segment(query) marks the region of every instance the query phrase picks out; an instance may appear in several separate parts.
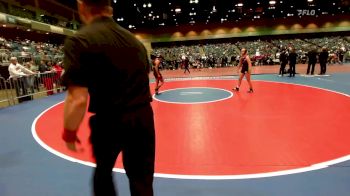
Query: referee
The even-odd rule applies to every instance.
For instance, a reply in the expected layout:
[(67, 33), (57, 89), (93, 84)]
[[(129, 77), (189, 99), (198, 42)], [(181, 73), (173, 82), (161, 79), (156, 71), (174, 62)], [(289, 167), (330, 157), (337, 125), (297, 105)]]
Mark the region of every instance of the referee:
[[(131, 196), (153, 196), (153, 182), (155, 151), (155, 135), (153, 113), (150, 103), (152, 101), (150, 92), (148, 75), (150, 68), (145, 47), (129, 32), (115, 23), (112, 17), (113, 11), (108, 0), (78, 0), (78, 12), (85, 26), (72, 37), (66, 39), (64, 47), (64, 59), (65, 73), (63, 77), (64, 83), (68, 88), (64, 109), (64, 129), (62, 137), (70, 150), (76, 150), (76, 144), (80, 142), (77, 136), (77, 132), (88, 106), (88, 111), (93, 114), (89, 121), (91, 132), (90, 139), (96, 164), (93, 179), (94, 196), (113, 196), (118, 195), (113, 182), (112, 170), (119, 153), (123, 152), (123, 164), (129, 180)], [(88, 96), (91, 100), (88, 105)]]

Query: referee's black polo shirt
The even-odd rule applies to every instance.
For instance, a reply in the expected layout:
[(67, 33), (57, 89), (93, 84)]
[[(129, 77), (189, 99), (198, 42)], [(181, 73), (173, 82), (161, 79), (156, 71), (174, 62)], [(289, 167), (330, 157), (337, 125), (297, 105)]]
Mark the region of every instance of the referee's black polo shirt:
[(88, 87), (90, 96), (89, 112), (96, 113), (100, 111), (112, 110), (116, 112), (122, 112), (131, 108), (146, 104), (152, 100), (149, 87), (149, 80), (148, 76), (149, 70), (149, 64), (146, 50), (142, 43), (136, 39), (134, 35), (114, 22), (112, 18), (106, 17), (102, 17), (94, 20), (91, 24), (84, 27), (73, 36), (66, 39), (64, 47), (64, 62), (65, 72), (63, 76), (63, 83), (67, 86), (72, 85)]

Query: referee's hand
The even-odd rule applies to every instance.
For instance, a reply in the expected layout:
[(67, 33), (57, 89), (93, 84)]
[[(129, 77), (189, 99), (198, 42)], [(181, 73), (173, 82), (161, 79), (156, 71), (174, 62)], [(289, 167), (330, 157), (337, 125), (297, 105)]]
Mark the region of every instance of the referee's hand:
[(69, 149), (71, 151), (75, 152), (79, 152), (83, 151), (82, 147), (81, 149), (77, 149), (77, 145), (75, 144), (78, 144), (76, 143), (81, 144), (80, 140), (78, 138), (77, 141), (73, 142), (66, 142), (66, 146), (68, 150)]
[(81, 144), (81, 142), (79, 138), (77, 136), (77, 132), (76, 130), (72, 131), (65, 129), (64, 130), (62, 135), (62, 139), (65, 141), (66, 145), (66, 146), (70, 151), (77, 152), (83, 151), (82, 147), (81, 149), (79, 149), (77, 148), (76, 144)]

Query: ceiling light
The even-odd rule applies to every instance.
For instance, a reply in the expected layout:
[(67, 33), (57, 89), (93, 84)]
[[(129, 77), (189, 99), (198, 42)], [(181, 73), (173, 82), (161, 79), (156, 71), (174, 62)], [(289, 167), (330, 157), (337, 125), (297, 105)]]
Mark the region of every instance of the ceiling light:
[(176, 13), (180, 13), (181, 12), (181, 8), (176, 8), (175, 11)]
[(243, 7), (243, 3), (239, 3), (235, 6), (239, 7)]
[(143, 4), (143, 7), (146, 8), (148, 6), (145, 4)]
[(309, 2), (313, 2), (313, 0), (306, 0)]
[(149, 8), (153, 6), (152, 5), (151, 3), (148, 3), (148, 6)]
[(276, 3), (276, 1), (274, 0), (272, 0), (270, 1), (269, 2), (270, 5), (275, 5)]

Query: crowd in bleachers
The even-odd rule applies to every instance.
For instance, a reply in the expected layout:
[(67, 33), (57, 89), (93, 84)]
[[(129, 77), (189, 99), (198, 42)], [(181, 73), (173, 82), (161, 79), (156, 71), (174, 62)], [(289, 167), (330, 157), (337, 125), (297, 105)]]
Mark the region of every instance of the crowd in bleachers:
[(254, 65), (272, 65), (280, 63), (279, 56), (281, 51), (294, 49), (298, 55), (297, 63), (307, 63), (307, 53), (311, 50), (315, 50), (319, 53), (323, 47), (327, 48), (329, 55), (328, 63), (331, 64), (350, 62), (350, 41), (347, 37), (337, 37), (329, 37), (309, 39), (303, 39), (265, 40), (245, 41), (243, 42), (239, 41), (231, 43), (225, 43), (183, 46), (161, 47), (155, 47), (153, 53), (161, 54), (164, 58), (163, 67), (167, 69), (176, 69), (181, 66), (183, 59), (188, 58), (193, 67), (217, 67), (234, 66), (238, 64), (240, 51), (242, 48), (246, 48), (251, 57)]
[(62, 51), (63, 45), (56, 45), (48, 43), (44, 43), (27, 40), (8, 40), (4, 38), (0, 37), (0, 64), (5, 64), (5, 65), (9, 63), (10, 57), (17, 57), (18, 61), (24, 64), (31, 61), (37, 66), (43, 61), (50, 63), (57, 63), (63, 60), (63, 53)]
[[(297, 63), (307, 63), (307, 53), (311, 50), (316, 50), (319, 52), (323, 47), (327, 48), (329, 55), (328, 64), (342, 63), (350, 61), (350, 41), (345, 37), (323, 37), (325, 38), (277, 40), (271, 40), (239, 41), (232, 43), (202, 44), (186, 46), (160, 47), (154, 48), (153, 53), (161, 54), (164, 58), (163, 67), (173, 69), (179, 68), (184, 58), (188, 58), (193, 67), (219, 67), (234, 66), (238, 64), (240, 50), (245, 47), (250, 55), (254, 65), (268, 65), (279, 64), (279, 54), (284, 49), (291, 50), (293, 47), (298, 55)], [(33, 65), (34, 69), (44, 62), (50, 66), (50, 64), (57, 64), (62, 61), (63, 57), (62, 49), (63, 45), (56, 45), (48, 43), (43, 43), (26, 40), (10, 40), (0, 37), (0, 64), (9, 64), (10, 57), (17, 57), (19, 63), (25, 64), (29, 62)]]
[(52, 95), (55, 91), (59, 92), (63, 88), (60, 83), (60, 77), (63, 72), (63, 58), (62, 45), (55, 45), (53, 44), (36, 42), (28, 40), (10, 40), (0, 37), (0, 66), (6, 69), (6, 73), (3, 68), (0, 76), (3, 80), (6, 79), (7, 85), (2, 84), (0, 90), (4, 90), (15, 89), (15, 93), (19, 103), (20, 102), (33, 99), (33, 95), (44, 92), (48, 95)]

